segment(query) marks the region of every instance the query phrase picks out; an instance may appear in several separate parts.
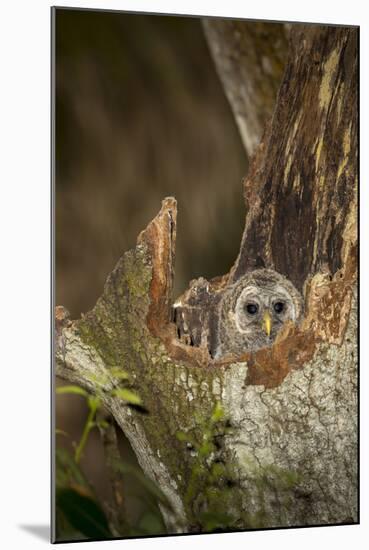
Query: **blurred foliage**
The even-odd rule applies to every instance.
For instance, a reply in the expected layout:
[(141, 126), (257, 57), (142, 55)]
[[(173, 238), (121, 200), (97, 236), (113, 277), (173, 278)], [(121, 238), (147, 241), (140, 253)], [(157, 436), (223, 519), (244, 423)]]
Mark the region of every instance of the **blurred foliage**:
[(158, 504), (170, 510), (171, 508), (165, 496), (156, 485), (144, 476), (139, 469), (121, 461), (115, 465), (117, 470), (124, 473), (128, 477), (133, 477), (136, 485), (141, 486), (145, 489), (145, 509), (135, 523), (125, 523), (121, 525), (118, 532), (110, 527), (108, 518), (104, 508), (110, 509), (107, 502), (102, 503), (93, 488), (86, 480), (83, 471), (72, 456), (64, 449), (58, 448), (56, 454), (56, 538), (58, 542), (73, 540), (98, 539), (110, 539), (116, 537), (131, 537), (149, 535), (166, 534), (166, 528)]
[[(112, 465), (116, 472), (120, 472), (134, 479), (135, 484), (143, 488), (145, 505), (142, 513), (136, 522), (129, 522), (127, 518), (124, 524), (111, 528), (109, 520), (104, 509), (114, 505), (101, 502), (91, 483), (87, 479), (80, 464), (82, 456), (92, 429), (99, 426), (106, 427), (107, 422), (96, 420), (96, 413), (101, 407), (101, 401), (99, 397), (90, 395), (83, 389), (78, 386), (62, 386), (57, 389), (57, 394), (61, 395), (66, 394), (83, 396), (88, 410), (87, 418), (79, 442), (72, 442), (75, 450), (73, 455), (64, 448), (57, 445), (55, 456), (55, 473), (56, 537), (57, 541), (96, 539), (109, 539), (118, 536), (125, 537), (145, 535), (164, 534), (166, 530), (158, 504), (169, 510), (173, 510), (162, 491), (150, 480), (146, 478), (138, 468), (121, 460), (115, 461)], [(121, 397), (126, 402), (127, 406), (134, 405), (141, 401), (138, 395), (132, 391), (127, 390)], [(57, 435), (67, 435), (61, 430), (56, 430)], [(119, 388), (123, 393), (125, 388)]]
[[(143, 406), (141, 398), (135, 391), (124, 386), (130, 383), (130, 377), (128, 373), (122, 369), (121, 371), (116, 367), (111, 368), (111, 377), (109, 380), (106, 375), (102, 375), (91, 374), (89, 378), (100, 384), (101, 389), (96, 396), (90, 395), (87, 391), (80, 387), (75, 385), (67, 385), (56, 388), (56, 394), (61, 395), (66, 394), (79, 395), (85, 398), (88, 410), (88, 414), (79, 443), (75, 447), (74, 459), (77, 465), (79, 463), (84, 450), (91, 430), (96, 427), (105, 427), (102, 422), (96, 420), (97, 413), (102, 406), (103, 393), (108, 393), (104, 385), (110, 382), (113, 386), (109, 395), (118, 397), (129, 407), (133, 408), (137, 411), (142, 413), (147, 414), (148, 410)], [(63, 434), (62, 429), (58, 433)]]
[[(108, 525), (108, 521), (104, 512), (97, 502), (88, 496), (81, 494), (77, 491), (72, 489), (63, 488), (56, 491), (56, 503), (58, 512), (63, 515), (64, 522), (68, 522), (70, 527), (76, 530), (75, 536), (79, 538), (79, 535), (88, 539), (108, 539), (113, 537)], [(61, 540), (66, 540), (63, 535), (59, 535)]]

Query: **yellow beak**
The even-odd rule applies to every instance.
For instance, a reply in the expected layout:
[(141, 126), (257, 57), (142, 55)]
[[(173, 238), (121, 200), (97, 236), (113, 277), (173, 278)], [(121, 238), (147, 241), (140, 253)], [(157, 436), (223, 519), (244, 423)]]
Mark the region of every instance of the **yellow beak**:
[(267, 335), (269, 337), (271, 333), (272, 324), (272, 320), (269, 311), (265, 311), (263, 318), (263, 328)]

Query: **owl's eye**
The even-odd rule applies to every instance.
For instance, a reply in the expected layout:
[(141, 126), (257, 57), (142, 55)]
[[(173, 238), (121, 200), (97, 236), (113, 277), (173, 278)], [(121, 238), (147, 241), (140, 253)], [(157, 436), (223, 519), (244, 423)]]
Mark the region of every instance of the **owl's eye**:
[(251, 315), (255, 315), (257, 313), (259, 308), (257, 304), (252, 303), (248, 303), (246, 306), (246, 311)]
[(274, 311), (279, 314), (280, 313), (284, 310), (285, 305), (284, 303), (279, 301), (280, 302), (276, 302), (273, 307), (274, 307)]

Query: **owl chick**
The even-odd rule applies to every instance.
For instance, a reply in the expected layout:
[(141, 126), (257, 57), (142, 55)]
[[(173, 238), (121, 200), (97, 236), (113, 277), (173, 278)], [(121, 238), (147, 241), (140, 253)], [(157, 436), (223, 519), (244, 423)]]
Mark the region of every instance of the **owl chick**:
[(271, 269), (259, 269), (246, 274), (235, 283), (226, 289), (218, 305), (218, 315), (215, 357), (217, 359), (229, 353), (237, 355), (262, 348), (271, 346), (286, 321), (298, 322), (301, 318), (303, 311), (303, 299), (301, 294), (288, 279)]

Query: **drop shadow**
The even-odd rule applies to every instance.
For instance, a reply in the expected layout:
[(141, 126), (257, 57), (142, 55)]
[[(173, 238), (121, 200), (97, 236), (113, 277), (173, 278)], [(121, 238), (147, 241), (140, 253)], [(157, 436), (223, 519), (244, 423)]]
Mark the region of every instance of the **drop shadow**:
[(38, 538), (43, 540), (49, 543), (50, 541), (50, 526), (45, 524), (41, 525), (19, 525), (20, 528), (32, 534)]

